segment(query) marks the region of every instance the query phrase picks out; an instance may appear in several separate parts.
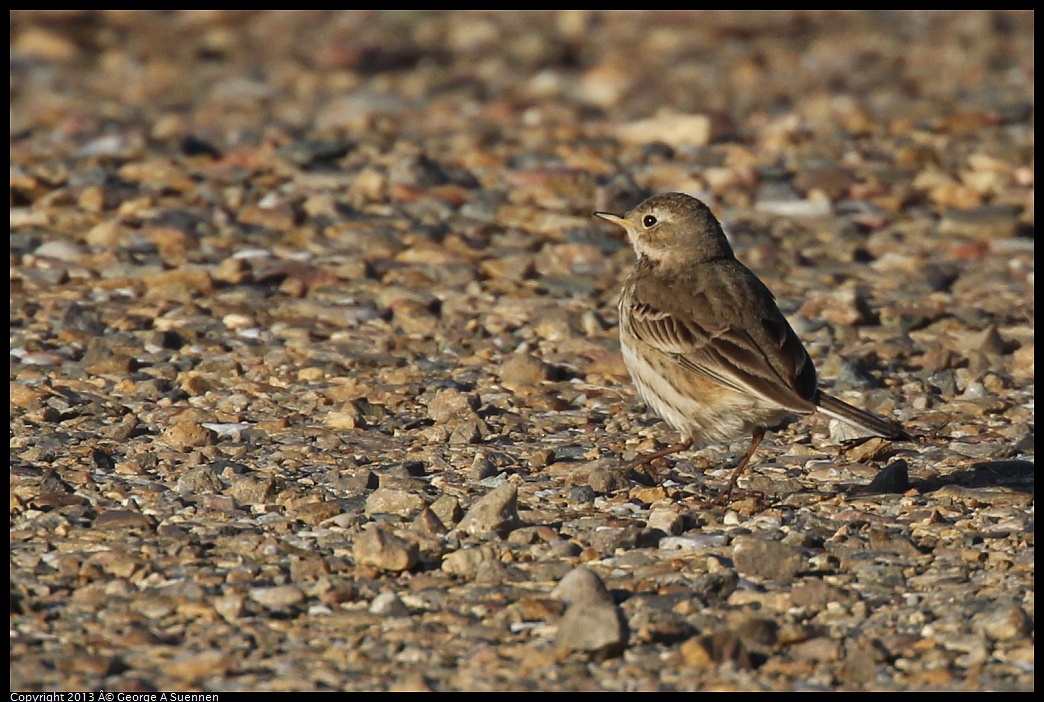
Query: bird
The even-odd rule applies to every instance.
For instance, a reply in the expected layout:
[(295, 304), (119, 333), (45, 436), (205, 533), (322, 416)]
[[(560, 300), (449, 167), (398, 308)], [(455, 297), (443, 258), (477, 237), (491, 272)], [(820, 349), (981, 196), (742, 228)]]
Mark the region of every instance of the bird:
[(637, 259), (623, 286), (619, 301), (619, 328), (621, 353), (640, 398), (663, 420), (682, 436), (680, 443), (637, 459), (636, 464), (689, 449), (694, 444), (727, 443), (750, 435), (752, 441), (741, 456), (718, 502), (726, 502), (768, 430), (790, 417), (808, 415), (818, 411), (870, 434), (897, 440), (910, 440), (910, 436), (900, 424), (832, 397), (819, 387), (816, 369), (803, 344), (779, 308), (769, 288), (737, 258), (718, 220), (704, 202), (684, 193), (666, 193), (651, 197), (622, 215), (599, 211), (593, 214), (624, 229)]

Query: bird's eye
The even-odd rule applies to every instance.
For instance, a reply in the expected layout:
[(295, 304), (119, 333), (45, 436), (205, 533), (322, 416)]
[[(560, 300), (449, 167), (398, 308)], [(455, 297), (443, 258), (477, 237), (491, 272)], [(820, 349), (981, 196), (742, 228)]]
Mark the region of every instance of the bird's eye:
[(655, 225), (658, 221), (656, 217), (652, 215), (646, 215), (642, 221), (644, 227), (649, 228)]

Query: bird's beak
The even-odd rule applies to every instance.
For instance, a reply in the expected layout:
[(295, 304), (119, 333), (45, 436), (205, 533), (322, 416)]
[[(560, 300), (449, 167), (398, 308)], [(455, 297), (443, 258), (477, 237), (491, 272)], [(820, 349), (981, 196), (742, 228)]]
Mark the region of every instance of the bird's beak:
[(617, 215), (605, 212), (594, 212), (593, 215), (617, 225), (626, 228), (626, 220), (623, 218)]

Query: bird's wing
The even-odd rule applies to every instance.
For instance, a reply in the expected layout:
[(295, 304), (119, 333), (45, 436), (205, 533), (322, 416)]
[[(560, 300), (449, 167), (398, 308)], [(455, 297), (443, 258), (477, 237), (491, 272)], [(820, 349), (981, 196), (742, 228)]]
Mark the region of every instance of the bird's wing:
[[(673, 313), (633, 295), (627, 301), (629, 313), (621, 316), (631, 335), (657, 351), (668, 356), (681, 367), (709, 378), (739, 392), (749, 394), (777, 404), (789, 411), (800, 414), (812, 412), (817, 385), (814, 367), (796, 335), (778, 311), (779, 319), (762, 314), (753, 322), (762, 326), (749, 329), (737, 324), (717, 324), (696, 314)], [(689, 311), (701, 308), (686, 305)]]

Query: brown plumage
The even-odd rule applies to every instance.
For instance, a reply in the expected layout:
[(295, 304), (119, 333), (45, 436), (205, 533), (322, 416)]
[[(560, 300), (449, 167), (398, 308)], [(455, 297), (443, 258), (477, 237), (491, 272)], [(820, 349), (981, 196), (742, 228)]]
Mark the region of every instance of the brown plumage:
[(750, 435), (753, 440), (732, 475), (722, 499), (727, 498), (767, 430), (791, 415), (808, 415), (817, 410), (873, 434), (896, 439), (910, 438), (897, 423), (840, 401), (819, 390), (815, 366), (766, 286), (736, 258), (716, 218), (703, 202), (679, 192), (652, 197), (622, 216), (599, 212), (594, 214), (624, 228), (638, 259), (622, 290), (619, 306), (621, 350), (640, 397), (682, 436), (682, 443), (650, 457), (686, 449), (693, 443), (723, 442)]

